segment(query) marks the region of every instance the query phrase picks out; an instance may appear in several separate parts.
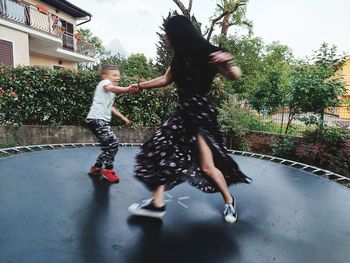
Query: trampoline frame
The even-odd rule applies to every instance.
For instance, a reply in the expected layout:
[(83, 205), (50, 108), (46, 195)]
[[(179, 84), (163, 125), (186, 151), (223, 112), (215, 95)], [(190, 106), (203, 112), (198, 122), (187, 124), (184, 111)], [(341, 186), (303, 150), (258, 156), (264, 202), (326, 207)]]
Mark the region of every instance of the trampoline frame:
[[(243, 156), (255, 158), (273, 162), (289, 166), (306, 171), (313, 174), (332, 180), (348, 187), (350, 187), (350, 178), (344, 176), (333, 172), (310, 165), (290, 160), (263, 154), (254, 153), (250, 152), (234, 150), (229, 150), (229, 153), (239, 156)], [(0, 148), (0, 158), (20, 153), (30, 152), (43, 150), (60, 149), (68, 148), (87, 147), (97, 147), (101, 145), (98, 143), (64, 143), (60, 144), (45, 144), (25, 146), (19, 146), (7, 148)], [(131, 146), (138, 147), (142, 145), (142, 143), (120, 143), (119, 145), (123, 147)]]

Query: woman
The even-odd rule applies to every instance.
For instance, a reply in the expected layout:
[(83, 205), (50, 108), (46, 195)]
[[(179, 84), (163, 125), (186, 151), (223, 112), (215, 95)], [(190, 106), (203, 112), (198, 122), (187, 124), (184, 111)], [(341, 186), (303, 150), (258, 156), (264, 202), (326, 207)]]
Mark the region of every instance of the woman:
[(173, 51), (173, 59), (171, 65), (162, 77), (136, 84), (141, 89), (147, 89), (164, 87), (175, 81), (179, 100), (177, 110), (154, 134), (147, 142), (142, 145), (141, 151), (136, 158), (135, 174), (136, 178), (144, 183), (147, 188), (153, 192), (152, 199), (133, 204), (129, 207), (129, 211), (136, 215), (155, 217), (161, 218), (165, 213), (164, 192), (185, 181), (189, 182), (193, 186), (207, 193), (220, 192), (225, 202), (224, 209), (224, 218), (226, 222), (234, 223), (237, 219), (236, 201), (228, 190), (228, 185), (235, 183), (249, 183), (250, 179), (241, 172), (237, 164), (228, 154), (223, 142), (223, 137), (216, 117), (217, 113), (210, 99), (209, 94), (214, 77), (218, 72), (227, 78), (233, 80), (238, 79), (241, 74), (240, 68), (233, 65), (232, 55), (206, 41), (185, 16), (174, 16), (165, 23), (165, 29), (168, 47)]

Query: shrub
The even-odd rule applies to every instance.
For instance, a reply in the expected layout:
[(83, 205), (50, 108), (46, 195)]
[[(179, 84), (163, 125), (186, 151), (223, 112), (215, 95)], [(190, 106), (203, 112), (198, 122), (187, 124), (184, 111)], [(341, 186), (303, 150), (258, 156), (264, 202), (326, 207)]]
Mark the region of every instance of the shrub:
[[(0, 65), (0, 124), (33, 125), (79, 125), (83, 124), (92, 102), (93, 93), (99, 80), (97, 72), (93, 71), (61, 70), (56, 70), (40, 67), (25, 67), (7, 68)], [(134, 95), (124, 94), (118, 94), (115, 99), (118, 109), (132, 120), (135, 126), (152, 126), (159, 125), (161, 120), (164, 120), (176, 106), (175, 99), (176, 94), (174, 90), (167, 89), (165, 90), (147, 90)], [(140, 80), (122, 75), (120, 86), (127, 86)], [(121, 125), (121, 122), (114, 119), (112, 125)]]
[(223, 130), (226, 135), (232, 137), (240, 142), (235, 146), (242, 150), (249, 151), (250, 149), (250, 144), (246, 138), (246, 134), (254, 127), (260, 124), (259, 120), (254, 114), (249, 111), (242, 108), (234, 97), (230, 96), (229, 100), (225, 103), (224, 103), (219, 111), (219, 116), (218, 118)]
[(277, 141), (272, 145), (272, 154), (275, 156), (291, 159), (293, 158), (293, 154), (296, 146), (295, 140), (296, 139), (288, 134), (284, 136), (279, 140)]
[(342, 175), (350, 177), (350, 141), (348, 140), (341, 143), (332, 143), (323, 141), (304, 143), (299, 144), (296, 148), (295, 153), (296, 156), (299, 161), (320, 167), (326, 169), (333, 171)]
[(93, 91), (98, 80), (97, 74), (90, 72), (83, 72), (67, 70), (54, 70), (38, 67), (18, 67), (10, 69), (6, 68), (1, 68), (0, 85), (4, 90), (1, 102), (1, 116), (0, 123), (5, 124), (37, 124), (41, 125), (52, 124), (58, 125), (65, 124), (82, 123), (82, 116), (86, 115), (89, 109), (88, 105), (91, 103)]

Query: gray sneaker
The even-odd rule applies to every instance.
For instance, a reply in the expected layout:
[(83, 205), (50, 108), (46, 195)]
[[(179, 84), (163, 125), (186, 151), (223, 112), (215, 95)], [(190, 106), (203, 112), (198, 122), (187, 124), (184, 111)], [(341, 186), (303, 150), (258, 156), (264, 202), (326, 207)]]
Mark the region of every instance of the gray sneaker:
[(223, 211), (225, 221), (229, 223), (235, 223), (237, 221), (238, 217), (236, 205), (236, 202), (234, 198), (232, 204), (225, 204), (224, 209), (224, 213)]

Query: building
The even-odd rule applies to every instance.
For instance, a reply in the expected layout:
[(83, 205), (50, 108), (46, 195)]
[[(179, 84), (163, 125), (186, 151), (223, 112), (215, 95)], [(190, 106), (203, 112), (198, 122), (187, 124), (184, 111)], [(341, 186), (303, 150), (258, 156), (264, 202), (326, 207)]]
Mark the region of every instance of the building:
[[(332, 112), (340, 118), (350, 120), (350, 56), (346, 56), (348, 57), (345, 57), (341, 68), (337, 71), (336, 76), (339, 77), (341, 76), (346, 86), (346, 91), (342, 98), (344, 100), (342, 104), (338, 107), (331, 109), (335, 112)], [(349, 122), (349, 126), (350, 128), (350, 124)]]
[(0, 64), (5, 64), (9, 66), (26, 65), (37, 65), (55, 68), (67, 67), (68, 68), (76, 68), (78, 62), (94, 62), (95, 48), (92, 44), (83, 41), (77, 33), (77, 26), (90, 21), (91, 19), (91, 14), (65, 0), (28, 0), (24, 1), (10, 0), (0, 0)]

